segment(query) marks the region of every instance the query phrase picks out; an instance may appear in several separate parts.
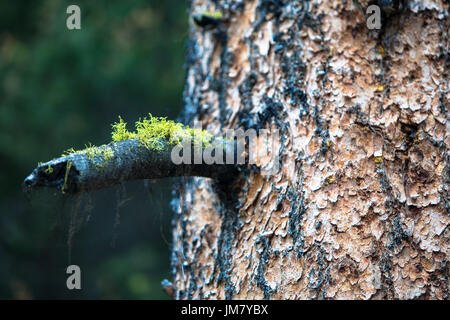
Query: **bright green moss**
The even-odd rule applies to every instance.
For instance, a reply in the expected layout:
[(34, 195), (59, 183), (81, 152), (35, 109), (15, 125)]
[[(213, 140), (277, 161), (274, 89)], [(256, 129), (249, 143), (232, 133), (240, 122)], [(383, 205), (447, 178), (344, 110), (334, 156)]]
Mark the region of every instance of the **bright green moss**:
[(45, 170), (46, 173), (48, 174), (52, 174), (53, 173), (53, 169), (49, 164), (48, 166)]
[[(119, 116), (119, 122), (112, 124), (112, 141), (116, 142), (131, 139), (136, 139), (148, 149), (161, 150), (164, 148), (164, 143), (168, 143), (173, 145), (182, 143), (184, 139), (189, 139), (194, 146), (198, 146), (204, 148), (210, 146), (214, 137), (205, 130), (197, 129), (193, 129), (180, 123), (176, 123), (172, 120), (168, 120), (164, 117), (153, 117), (150, 113), (148, 118), (140, 119), (135, 124), (136, 129), (134, 132), (128, 131), (126, 127), (127, 123)], [(98, 168), (102, 168), (106, 166), (109, 160), (114, 157), (114, 152), (112, 148), (104, 145), (99, 148), (90, 144), (84, 150), (75, 150), (73, 147), (67, 150), (61, 155), (64, 157), (73, 154), (79, 154), (84, 155)], [(45, 172), (51, 173), (52, 168), (47, 168)], [(62, 190), (64, 193), (64, 185)]]
[(123, 120), (119, 115), (119, 122), (115, 123), (112, 125), (113, 129), (112, 136), (112, 140), (116, 142), (119, 141), (127, 140), (129, 139), (136, 138), (136, 134), (127, 130), (126, 127), (127, 123), (123, 121)]
[(105, 162), (107, 162), (114, 157), (114, 152), (112, 148), (108, 147), (102, 149), (101, 153), (103, 158)]
[(85, 147), (85, 149), (80, 151), (80, 153), (85, 153), (89, 159), (93, 161), (100, 157), (105, 161), (107, 161), (111, 159), (114, 155), (112, 148), (108, 146), (98, 147), (91, 145)]
[(223, 16), (222, 12), (218, 11), (211, 12), (207, 11), (204, 11), (200, 14), (202, 15), (210, 17), (214, 19), (222, 19), (223, 17)]
[(73, 147), (72, 148), (65, 150), (61, 155), (61, 157), (65, 157), (72, 154), (80, 152), (80, 151), (75, 150)]
[(115, 142), (134, 138), (139, 140), (146, 148), (150, 149), (161, 150), (165, 140), (171, 144), (179, 144), (185, 139), (191, 139), (192, 143), (197, 146), (207, 147), (211, 142), (213, 136), (204, 130), (196, 129), (192, 129), (188, 126), (169, 120), (164, 117), (153, 117), (150, 113), (148, 118), (140, 119), (135, 123), (136, 130), (135, 132), (131, 132), (126, 129), (126, 124), (120, 116), (119, 118), (119, 122), (113, 124), (112, 140)]
[(97, 147), (91, 144), (82, 150), (75, 150), (71, 148), (65, 151), (62, 155), (63, 157), (72, 154), (82, 154), (86, 155), (88, 159), (92, 161), (95, 166), (100, 167), (104, 167), (108, 162), (108, 161), (114, 157), (114, 152), (112, 148), (108, 146)]

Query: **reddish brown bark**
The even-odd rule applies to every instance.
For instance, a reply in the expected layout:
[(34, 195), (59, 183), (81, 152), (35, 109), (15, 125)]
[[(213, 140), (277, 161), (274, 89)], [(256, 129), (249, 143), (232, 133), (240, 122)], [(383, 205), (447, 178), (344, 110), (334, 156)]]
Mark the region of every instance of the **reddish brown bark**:
[(271, 164), (263, 158), (258, 166), (250, 167), (233, 186), (217, 186), (210, 179), (196, 178), (188, 181), (180, 195), (174, 222), (173, 269), (176, 298), (215, 299), (219, 298), (322, 299), (448, 299), (449, 198), (448, 127), (448, 3), (439, 0), (409, 1), (408, 8), (384, 17), (382, 30), (367, 30), (364, 9), (370, 2), (360, 1), (360, 7), (349, 1), (215, 1), (192, 1), (191, 11), (218, 10), (223, 12), (225, 20), (217, 29), (209, 30), (191, 27), (188, 49), (185, 101), (186, 119), (198, 119), (213, 134), (228, 128), (274, 128), (280, 131), (282, 137), (278, 149), (282, 170), (273, 176), (262, 176), (259, 169)]

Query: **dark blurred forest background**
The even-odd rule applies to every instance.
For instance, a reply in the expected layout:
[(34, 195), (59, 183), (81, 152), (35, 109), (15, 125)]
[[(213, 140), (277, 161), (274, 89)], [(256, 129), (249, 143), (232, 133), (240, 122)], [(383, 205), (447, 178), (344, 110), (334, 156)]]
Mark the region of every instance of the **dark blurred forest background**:
[[(22, 182), (38, 163), (57, 157), (68, 148), (82, 149), (88, 143), (99, 145), (110, 141), (111, 124), (121, 115), (132, 126), (135, 121), (149, 113), (175, 119), (180, 110), (184, 75), (184, 48), (188, 27), (188, 19), (185, 2), (181, 0), (79, 1), (48, 0), (10, 1), (0, 0), (0, 295), (1, 299), (71, 298), (156, 299), (167, 298), (161, 289), (161, 279), (170, 278), (171, 211), (170, 206), (172, 181), (125, 183), (125, 190), (130, 197), (120, 208), (120, 223), (116, 224), (117, 202), (125, 198), (117, 196), (118, 187), (93, 193), (89, 199), (83, 197), (78, 220), (83, 223), (74, 237), (71, 252), (71, 263), (80, 265), (82, 290), (67, 290), (66, 285), (69, 252), (67, 241), (71, 212), (75, 211), (77, 200), (56, 195), (50, 190), (29, 195), (29, 199), (22, 193)], [(81, 30), (67, 30), (66, 25), (66, 7), (76, 3), (81, 9)], [(87, 210), (90, 202), (93, 210)]]

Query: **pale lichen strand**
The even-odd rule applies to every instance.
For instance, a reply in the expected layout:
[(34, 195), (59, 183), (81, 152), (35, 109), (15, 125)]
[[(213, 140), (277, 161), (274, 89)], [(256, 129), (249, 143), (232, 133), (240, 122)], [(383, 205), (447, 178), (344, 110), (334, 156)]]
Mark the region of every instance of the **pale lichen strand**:
[(64, 182), (61, 189), (61, 193), (64, 194), (67, 189), (67, 185), (69, 173), (72, 166), (72, 161), (68, 160), (70, 161), (67, 161), (65, 174), (64, 178)]

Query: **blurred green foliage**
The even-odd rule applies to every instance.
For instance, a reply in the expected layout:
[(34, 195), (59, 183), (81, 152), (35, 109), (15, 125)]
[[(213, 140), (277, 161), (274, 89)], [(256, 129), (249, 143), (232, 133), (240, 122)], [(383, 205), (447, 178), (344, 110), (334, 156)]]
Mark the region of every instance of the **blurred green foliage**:
[[(23, 1), (0, 1), (0, 294), (0, 298), (115, 298), (138, 299), (164, 298), (160, 284), (164, 277), (170, 277), (169, 248), (165, 238), (170, 239), (170, 182), (158, 182), (150, 193), (141, 183), (127, 183), (128, 195), (133, 196), (121, 209), (121, 222), (114, 232), (116, 205), (114, 189), (97, 192), (91, 196), (94, 207), (88, 223), (84, 207), (79, 211), (84, 223), (74, 238), (71, 261), (82, 268), (82, 290), (75, 292), (67, 290), (65, 285), (68, 250), (66, 242), (70, 213), (77, 199), (62, 199), (50, 193), (33, 195), (28, 202), (22, 192), (22, 181), (40, 161), (46, 161), (57, 156), (70, 147), (81, 149), (89, 142), (97, 145), (111, 141), (111, 125), (119, 115), (131, 123), (151, 112), (154, 116), (176, 117), (180, 108), (183, 83), (184, 42), (187, 35), (187, 21), (186, 4), (179, 0), (84, 1), (36, 0)], [(81, 30), (67, 30), (66, 25), (66, 7), (75, 3), (81, 7)], [(110, 243), (115, 231), (117, 235), (116, 247), (112, 248)]]

